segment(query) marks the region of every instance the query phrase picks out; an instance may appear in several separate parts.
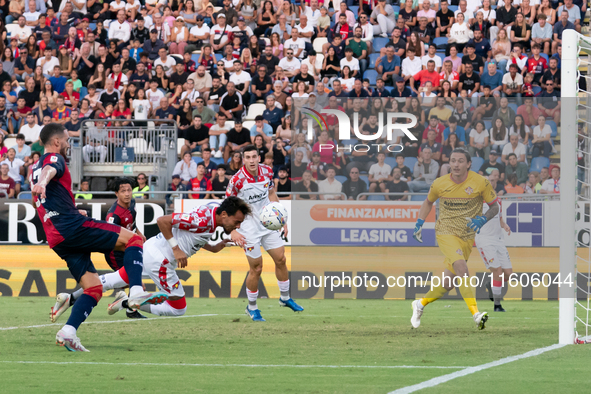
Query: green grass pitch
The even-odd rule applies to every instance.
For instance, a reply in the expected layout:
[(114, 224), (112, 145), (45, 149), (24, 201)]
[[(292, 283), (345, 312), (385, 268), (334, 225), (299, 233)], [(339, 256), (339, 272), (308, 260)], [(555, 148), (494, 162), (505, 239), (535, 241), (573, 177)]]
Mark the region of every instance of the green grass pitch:
[[(385, 393), (474, 366), (555, 344), (558, 336), (558, 303), (543, 301), (508, 301), (503, 304), (508, 313), (492, 313), (485, 331), (477, 331), (464, 302), (442, 300), (427, 306), (419, 330), (410, 328), (411, 301), (370, 300), (300, 300), (306, 310), (301, 315), (279, 307), (276, 299), (258, 300), (266, 323), (253, 323), (243, 312), (247, 302), (241, 299), (189, 299), (186, 318), (157, 318), (144, 321), (126, 319), (123, 313), (109, 317), (106, 312), (108, 298), (104, 298), (77, 334), (91, 353), (71, 353), (55, 345), (55, 334), (70, 314), (65, 312), (57, 325), (50, 325), (48, 317), (54, 298), (15, 298), (1, 297), (0, 302), (0, 359), (1, 393), (172, 393), (189, 392), (224, 393)], [(423, 391), (447, 393), (470, 392), (536, 393), (553, 392), (588, 392), (588, 374), (591, 356), (587, 345), (569, 346), (455, 379)], [(480, 310), (487, 310), (493, 303), (480, 301)], [(43, 326), (13, 329), (7, 327)]]

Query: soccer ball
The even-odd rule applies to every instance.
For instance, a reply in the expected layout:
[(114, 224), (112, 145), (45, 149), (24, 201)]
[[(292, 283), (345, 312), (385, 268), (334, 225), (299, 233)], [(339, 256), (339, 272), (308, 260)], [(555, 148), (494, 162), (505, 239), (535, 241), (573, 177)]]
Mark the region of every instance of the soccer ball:
[(260, 215), (260, 220), (264, 227), (270, 230), (278, 230), (282, 228), (287, 222), (288, 218), (288, 214), (286, 208), (281, 204), (277, 202), (272, 202), (265, 206), (262, 211)]

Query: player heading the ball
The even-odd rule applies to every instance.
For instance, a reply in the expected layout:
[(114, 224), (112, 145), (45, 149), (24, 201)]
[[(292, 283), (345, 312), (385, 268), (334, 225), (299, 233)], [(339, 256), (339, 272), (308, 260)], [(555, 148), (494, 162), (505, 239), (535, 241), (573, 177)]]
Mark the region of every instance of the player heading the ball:
[[(250, 268), (246, 281), (246, 290), (248, 301), (248, 305), (245, 312), (253, 321), (265, 321), (262, 317), (257, 305), (258, 291), (258, 285), (262, 269), (263, 262), (261, 250), (261, 245), (273, 259), (276, 267), (275, 271), (280, 291), (280, 306), (288, 307), (297, 313), (304, 310), (290, 296), (290, 282), (287, 267), (283, 241), (279, 232), (265, 228), (259, 219), (264, 208), (272, 201), (279, 202), (274, 186), (272, 169), (268, 166), (260, 164), (259, 150), (254, 145), (248, 145), (243, 152), (243, 167), (231, 178), (226, 191), (226, 196), (236, 196), (247, 202), (252, 210), (253, 214), (247, 217), (239, 229), (232, 232), (231, 237), (233, 242), (244, 248)], [(289, 232), (285, 223), (284, 229), (286, 237)]]
[[(444, 263), (446, 267), (443, 274), (443, 283), (429, 291), (422, 299), (413, 301), (412, 306), (413, 312), (411, 323), (414, 328), (419, 328), (424, 307), (440, 298), (453, 288), (453, 279), (457, 276), (461, 278), (459, 291), (473, 316), (474, 321), (479, 329), (484, 329), (488, 316), (488, 312), (479, 312), (473, 289), (470, 283), (467, 262), (470, 255), (475, 235), (486, 222), (499, 213), (499, 208), (497, 196), (488, 179), (470, 170), (471, 164), (471, 156), (467, 151), (461, 148), (457, 148), (452, 151), (450, 158), (451, 173), (436, 179), (432, 184), (428, 195), (420, 209), (413, 236), (417, 241), (422, 242), (422, 225), (430, 212), (435, 202), (439, 199), (439, 217), (435, 227), (436, 237), (439, 247), (445, 258)], [(483, 202), (487, 203), (490, 208), (482, 217)]]

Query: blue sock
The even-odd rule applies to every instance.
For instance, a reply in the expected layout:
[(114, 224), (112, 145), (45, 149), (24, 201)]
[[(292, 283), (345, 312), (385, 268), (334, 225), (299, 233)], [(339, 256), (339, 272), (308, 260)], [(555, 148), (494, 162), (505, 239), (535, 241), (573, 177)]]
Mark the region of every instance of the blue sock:
[(86, 294), (82, 294), (76, 301), (72, 307), (72, 311), (68, 320), (66, 324), (72, 326), (76, 329), (82, 324), (90, 314), (93, 308), (97, 305), (97, 301), (91, 296)]
[(131, 246), (126, 248), (124, 256), (124, 267), (128, 277), (129, 281), (129, 287), (138, 286), (142, 286), (142, 277), (141, 279), (143, 268), (143, 248), (136, 246)]

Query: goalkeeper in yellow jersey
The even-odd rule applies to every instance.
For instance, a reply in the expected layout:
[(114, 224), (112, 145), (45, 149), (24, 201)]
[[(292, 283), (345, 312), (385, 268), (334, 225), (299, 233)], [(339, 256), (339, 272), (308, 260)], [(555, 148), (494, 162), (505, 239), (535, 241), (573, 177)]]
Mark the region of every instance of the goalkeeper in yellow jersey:
[[(452, 151), (450, 158), (451, 173), (436, 179), (431, 186), (428, 196), (421, 207), (413, 236), (417, 241), (422, 242), (422, 226), (437, 199), (439, 199), (439, 216), (435, 228), (438, 245), (445, 257), (445, 265), (444, 276), (441, 280), (440, 286), (432, 288), (422, 299), (413, 301), (412, 305), (413, 311), (411, 323), (414, 328), (419, 328), (420, 320), (425, 306), (443, 296), (454, 287), (453, 280), (455, 276), (459, 277), (456, 282), (461, 278), (461, 284), (459, 290), (469, 309), (478, 328), (483, 330), (488, 317), (488, 312), (479, 312), (477, 307), (474, 290), (470, 283), (467, 262), (470, 255), (475, 235), (485, 223), (496, 215), (499, 211), (496, 194), (488, 179), (470, 170), (471, 164), (470, 154), (462, 148), (457, 148)], [(490, 206), (484, 217), (482, 213), (484, 201)]]

